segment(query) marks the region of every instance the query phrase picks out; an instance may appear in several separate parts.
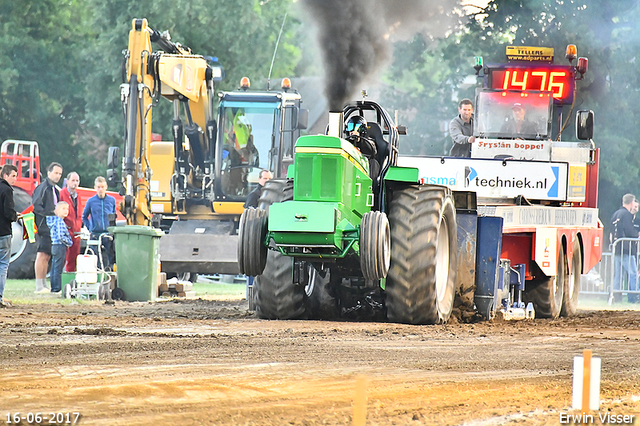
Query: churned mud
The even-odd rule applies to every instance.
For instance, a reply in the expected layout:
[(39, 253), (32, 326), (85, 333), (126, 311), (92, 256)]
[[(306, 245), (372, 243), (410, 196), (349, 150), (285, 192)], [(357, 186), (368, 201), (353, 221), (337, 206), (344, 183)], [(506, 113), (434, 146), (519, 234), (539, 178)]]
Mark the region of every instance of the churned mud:
[[(569, 319), (416, 326), (376, 322), (286, 321), (259, 321), (243, 301), (183, 300), (165, 302), (67, 305), (20, 305), (0, 311), (0, 418), (4, 424), (15, 414), (42, 413), (42, 424), (65, 424), (79, 413), (79, 425), (347, 425), (352, 423), (357, 381), (365, 381), (367, 425), (500, 425), (504, 424), (559, 425), (575, 412), (571, 411), (573, 358), (587, 348), (602, 359), (601, 413), (635, 416), (635, 424), (640, 426), (640, 311), (583, 311)], [(595, 424), (602, 424), (595, 412)]]

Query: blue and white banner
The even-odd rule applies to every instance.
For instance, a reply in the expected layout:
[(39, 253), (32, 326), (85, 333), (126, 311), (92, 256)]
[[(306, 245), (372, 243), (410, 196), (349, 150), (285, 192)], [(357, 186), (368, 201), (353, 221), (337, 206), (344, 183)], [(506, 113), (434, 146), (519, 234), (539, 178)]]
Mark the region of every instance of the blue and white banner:
[(398, 166), (405, 167), (413, 167), (418, 169), (421, 183), (444, 185), (456, 190), (476, 192), (478, 198), (514, 198), (520, 195), (532, 200), (546, 200), (567, 201), (568, 163), (512, 160), (457, 158), (431, 157), (417, 157), (399, 156)]

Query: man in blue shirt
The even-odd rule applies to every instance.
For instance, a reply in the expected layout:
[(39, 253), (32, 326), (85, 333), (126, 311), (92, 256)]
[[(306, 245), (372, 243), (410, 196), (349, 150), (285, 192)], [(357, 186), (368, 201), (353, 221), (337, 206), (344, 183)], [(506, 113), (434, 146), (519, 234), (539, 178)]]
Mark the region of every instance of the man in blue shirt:
[[(99, 176), (95, 179), (94, 188), (97, 194), (88, 200), (84, 208), (82, 219), (84, 225), (91, 232), (91, 240), (98, 241), (100, 236), (106, 233), (109, 226), (109, 214), (116, 214), (116, 202), (115, 198), (107, 194), (107, 184), (104, 177)], [(112, 252), (112, 243), (110, 239), (102, 238), (103, 248), (103, 259), (105, 267), (113, 265)], [(96, 246), (95, 252), (98, 254)]]

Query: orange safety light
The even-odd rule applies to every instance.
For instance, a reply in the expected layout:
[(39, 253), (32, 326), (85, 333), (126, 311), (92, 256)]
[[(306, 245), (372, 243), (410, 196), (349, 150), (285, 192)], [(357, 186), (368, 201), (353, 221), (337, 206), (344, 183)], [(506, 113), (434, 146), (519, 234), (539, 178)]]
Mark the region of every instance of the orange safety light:
[(566, 50), (566, 57), (571, 63), (577, 56), (577, 49), (576, 45), (572, 44), (568, 44)]
[(242, 77), (240, 84), (240, 88), (244, 90), (248, 90), (246, 89), (250, 88), (250, 80), (249, 78), (245, 76), (246, 77)]
[(285, 92), (291, 89), (291, 81), (290, 79), (285, 77), (285, 78), (282, 79), (281, 87)]

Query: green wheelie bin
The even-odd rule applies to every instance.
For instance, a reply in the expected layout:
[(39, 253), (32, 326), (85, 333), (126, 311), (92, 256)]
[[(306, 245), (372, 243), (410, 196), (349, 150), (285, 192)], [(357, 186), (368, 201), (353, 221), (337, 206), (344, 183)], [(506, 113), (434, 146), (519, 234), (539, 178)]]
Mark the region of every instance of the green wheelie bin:
[(157, 285), (159, 258), (158, 248), (160, 239), (163, 234), (161, 230), (145, 226), (135, 225), (116, 226), (108, 229), (114, 236), (116, 260), (117, 286), (123, 293), (122, 298), (127, 301), (155, 301), (157, 293)]

